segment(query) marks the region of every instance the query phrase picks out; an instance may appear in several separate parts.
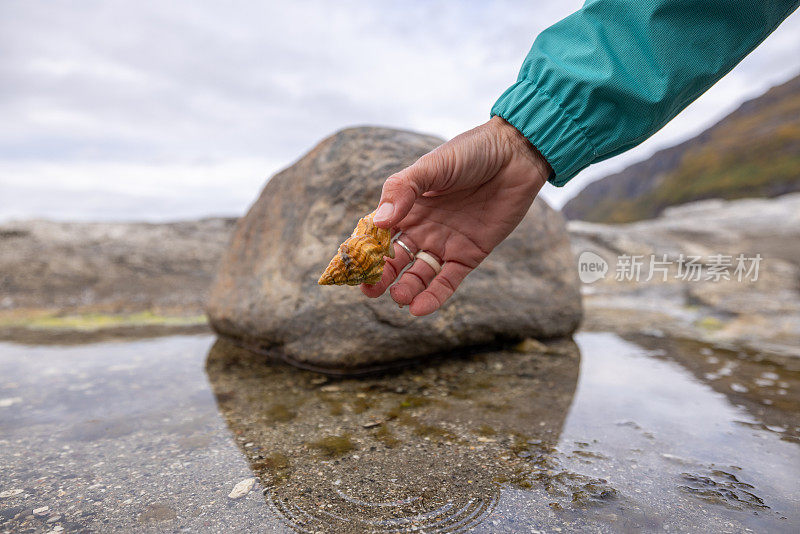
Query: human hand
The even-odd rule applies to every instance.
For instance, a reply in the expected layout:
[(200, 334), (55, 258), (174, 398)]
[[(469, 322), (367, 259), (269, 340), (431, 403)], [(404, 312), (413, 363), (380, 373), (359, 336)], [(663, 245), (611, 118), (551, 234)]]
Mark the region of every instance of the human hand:
[(373, 285), (361, 284), (362, 293), (370, 297), (378, 297), (390, 286), (390, 295), (400, 306), (409, 305), (411, 314), (417, 316), (433, 313), (451, 296), (464, 278), (520, 223), (551, 171), (549, 164), (520, 132), (500, 117), (494, 117), (486, 123), (456, 137), (423, 156), (411, 166), (389, 177), (385, 183), (374, 221), (377, 226), (403, 232), (401, 239), (414, 253), (423, 250), (437, 258), (442, 267), (438, 274), (425, 261), (417, 261), (392, 285), (403, 268), (414, 259), (396, 243), (395, 258), (386, 262), (381, 280)]

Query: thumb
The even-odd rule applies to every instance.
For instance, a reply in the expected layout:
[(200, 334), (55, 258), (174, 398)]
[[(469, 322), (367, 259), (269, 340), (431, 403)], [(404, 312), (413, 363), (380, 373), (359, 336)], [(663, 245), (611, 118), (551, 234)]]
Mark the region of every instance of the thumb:
[(390, 228), (398, 224), (409, 212), (417, 199), (430, 190), (443, 166), (437, 164), (438, 157), (434, 152), (425, 155), (412, 165), (388, 178), (384, 184), (382, 190), (381, 198), (373, 220), (377, 227)]

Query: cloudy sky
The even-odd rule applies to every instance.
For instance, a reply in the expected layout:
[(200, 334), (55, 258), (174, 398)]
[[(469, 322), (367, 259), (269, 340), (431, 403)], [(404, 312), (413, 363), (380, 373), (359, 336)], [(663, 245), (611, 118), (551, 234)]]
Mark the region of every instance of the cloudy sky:
[[(322, 138), (343, 127), (370, 124), (412, 129), (449, 138), (486, 120), (492, 103), (515, 79), (520, 65), (537, 33), (581, 6), (578, 0), (395, 2), (303, 1), (275, 3), (257, 0), (225, 2), (175, 1), (66, 1), (2, 0), (0, 10), (0, 221), (15, 218), (163, 220), (242, 213), (269, 175), (291, 163)], [(589, 182), (695, 134), (754, 96), (800, 72), (800, 13), (794, 14), (732, 73), (646, 143), (620, 157), (588, 169), (564, 189), (549, 188), (542, 194), (557, 206)]]

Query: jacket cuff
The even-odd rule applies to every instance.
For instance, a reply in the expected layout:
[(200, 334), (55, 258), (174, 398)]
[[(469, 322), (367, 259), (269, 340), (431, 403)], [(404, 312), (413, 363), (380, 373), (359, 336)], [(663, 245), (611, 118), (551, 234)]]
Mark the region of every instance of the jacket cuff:
[(559, 187), (564, 185), (581, 170), (593, 162), (596, 158), (597, 152), (590, 140), (579, 125), (573, 120), (553, 97), (530, 81), (524, 80), (517, 82), (504, 92), (491, 109), (491, 116), (499, 116), (508, 122), (523, 134), (545, 158), (555, 172), (547, 180), (552, 184)]

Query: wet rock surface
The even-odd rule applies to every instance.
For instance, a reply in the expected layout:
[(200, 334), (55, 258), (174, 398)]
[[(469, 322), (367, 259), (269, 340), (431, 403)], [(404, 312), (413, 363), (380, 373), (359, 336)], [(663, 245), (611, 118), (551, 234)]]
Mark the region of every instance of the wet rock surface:
[(442, 140), (410, 132), (377, 128), (356, 128), (339, 132), (325, 140), (295, 164), (272, 178), (246, 216), (239, 222), (209, 299), (208, 313), (213, 329), (252, 348), (275, 354), (298, 365), (336, 371), (358, 370), (471, 345), (485, 344), (508, 338), (553, 337), (572, 333), (580, 322), (581, 308), (577, 280), (563, 218), (538, 199), (518, 228), (464, 281), (452, 299), (434, 315), (415, 319), (388, 298), (366, 299), (357, 288), (317, 286), (317, 280), (342, 241), (349, 235), (359, 218), (375, 209), (384, 180), (440, 144)]
[(608, 333), (579, 333), (573, 342), (527, 343), (497, 351), (466, 354), (391, 373), (361, 378), (335, 379), (277, 364), (209, 336), (188, 336), (65, 347), (31, 347), (0, 342), (0, 532), (173, 531), (376, 532), (418, 527), (425, 531), (528, 532), (696, 531), (698, 525), (713, 532), (796, 532), (800, 521), (798, 419), (800, 374), (771, 361), (749, 358), (709, 345), (653, 336), (624, 339)]

